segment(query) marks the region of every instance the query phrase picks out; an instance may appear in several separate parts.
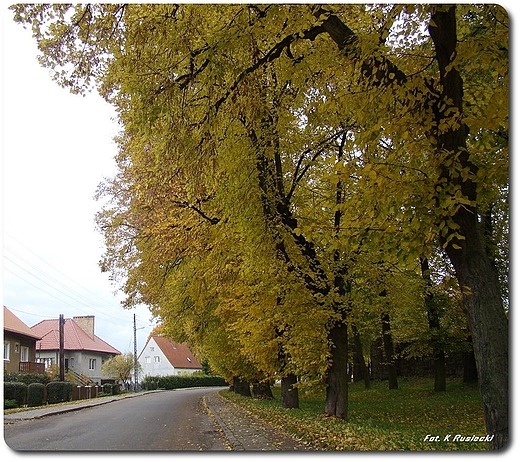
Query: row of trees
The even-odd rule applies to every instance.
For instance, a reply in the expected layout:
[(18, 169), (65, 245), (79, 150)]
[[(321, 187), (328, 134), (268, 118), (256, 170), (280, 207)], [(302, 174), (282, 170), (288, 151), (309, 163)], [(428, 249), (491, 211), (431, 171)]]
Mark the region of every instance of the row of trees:
[(324, 381), (327, 391), (325, 413), (347, 419), (349, 334), (360, 351), (380, 335), (391, 353), (391, 342), (411, 342), (414, 355), (429, 354), (441, 365), (446, 352), (459, 348), (471, 336), (479, 377), (487, 427), (496, 449), (506, 444), (508, 431), (508, 305), (507, 301), (508, 233), (508, 23), (506, 11), (495, 5), (125, 5), (14, 5), (15, 20), (30, 25), (41, 49), (41, 63), (52, 69), (57, 82), (80, 94), (95, 87), (118, 110), (120, 126), (117, 176), (102, 183), (97, 194), (103, 205), (96, 222), (105, 237), (106, 249), (101, 265), (127, 293), (126, 307), (144, 303), (162, 320), (164, 332), (188, 343), (223, 376), (258, 381), (280, 378), (288, 406), (298, 377), (307, 383)]

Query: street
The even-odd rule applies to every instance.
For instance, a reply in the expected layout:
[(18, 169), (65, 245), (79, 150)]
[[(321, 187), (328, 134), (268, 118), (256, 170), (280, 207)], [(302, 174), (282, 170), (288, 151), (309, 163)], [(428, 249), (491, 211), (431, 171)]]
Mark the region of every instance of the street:
[(87, 409), (32, 420), (18, 421), (4, 425), (4, 436), (6, 444), (12, 449), (18, 451), (74, 451), (166, 451), (170, 450), (195, 451), (205, 450), (210, 451), (227, 450), (226, 441), (212, 417), (205, 411), (202, 401), (204, 395), (216, 392), (215, 388), (166, 391), (138, 396)]

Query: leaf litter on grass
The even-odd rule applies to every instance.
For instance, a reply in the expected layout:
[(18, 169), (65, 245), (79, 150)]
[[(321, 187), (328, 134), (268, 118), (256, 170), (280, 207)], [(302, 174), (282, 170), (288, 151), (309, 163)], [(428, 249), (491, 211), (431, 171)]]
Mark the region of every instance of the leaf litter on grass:
[[(301, 393), (300, 409), (282, 409), (279, 403), (280, 390), (273, 386), (275, 400), (258, 400), (242, 397), (230, 392), (224, 392), (224, 396), (266, 421), (292, 434), (299, 439), (313, 445), (318, 449), (328, 451), (423, 451), (427, 450), (448, 451), (488, 451), (488, 444), (484, 442), (452, 441), (455, 434), (485, 436), (486, 432), (478, 389), (476, 385), (467, 385), (453, 381), (449, 385), (446, 392), (433, 393), (431, 380), (400, 380), (399, 390), (388, 390), (386, 382), (373, 382), (371, 390), (365, 390), (362, 384), (358, 383), (349, 385), (349, 422), (324, 415), (324, 392)], [(439, 441), (430, 441), (427, 435), (439, 436)], [(448, 441), (443, 441), (446, 435), (452, 435)]]

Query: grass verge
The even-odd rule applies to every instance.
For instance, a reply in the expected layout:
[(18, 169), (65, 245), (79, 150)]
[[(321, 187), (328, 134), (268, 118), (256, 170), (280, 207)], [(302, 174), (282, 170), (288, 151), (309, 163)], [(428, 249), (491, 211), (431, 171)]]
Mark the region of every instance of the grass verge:
[(424, 379), (400, 381), (398, 390), (387, 390), (387, 382), (373, 382), (371, 390), (365, 390), (362, 382), (349, 385), (349, 422), (323, 415), (325, 396), (323, 391), (300, 391), (300, 409), (283, 409), (280, 405), (280, 387), (273, 387), (274, 400), (261, 400), (246, 398), (228, 391), (221, 392), (222, 396), (230, 400), (257, 417), (291, 434), (295, 437), (321, 450), (334, 451), (397, 451), (401, 450), (418, 451), (487, 451), (489, 443), (485, 442), (461, 440), (467, 437), (486, 437), (486, 431), (478, 386), (464, 384), (454, 381), (448, 383), (447, 392), (433, 393), (432, 382)]

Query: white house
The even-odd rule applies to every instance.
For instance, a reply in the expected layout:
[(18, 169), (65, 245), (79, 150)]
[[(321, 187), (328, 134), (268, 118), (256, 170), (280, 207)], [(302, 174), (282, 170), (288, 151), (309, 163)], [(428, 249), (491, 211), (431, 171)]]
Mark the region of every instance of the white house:
[(185, 374), (191, 374), (198, 371), (202, 371), (202, 366), (187, 346), (183, 344), (176, 343), (162, 336), (151, 336), (137, 359), (142, 369), (141, 375), (144, 377), (149, 376), (153, 377), (158, 376), (165, 376)]

